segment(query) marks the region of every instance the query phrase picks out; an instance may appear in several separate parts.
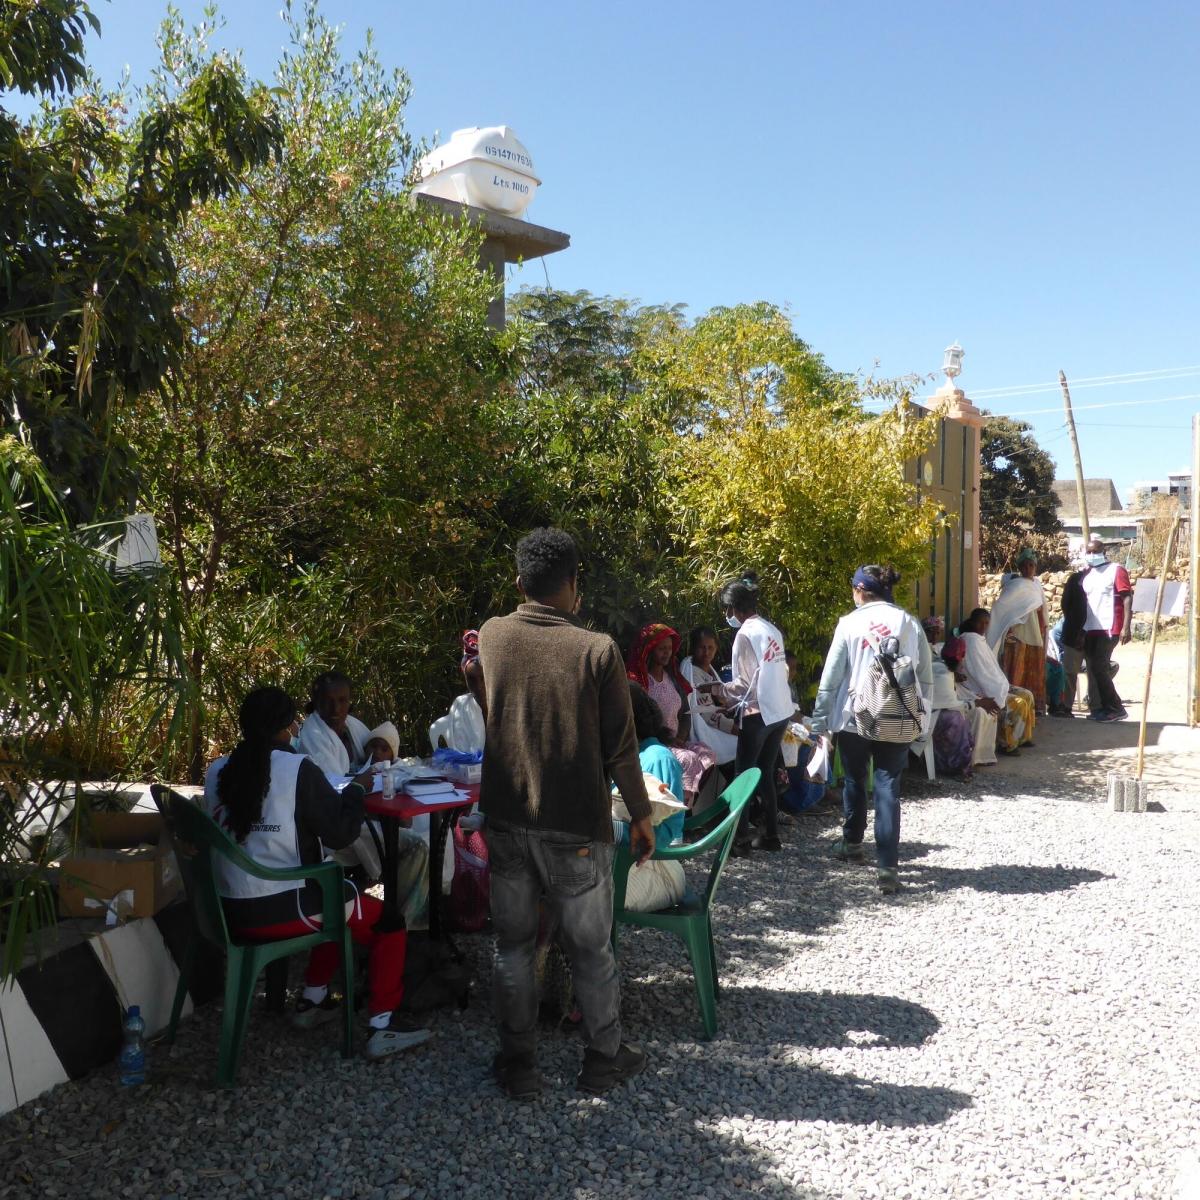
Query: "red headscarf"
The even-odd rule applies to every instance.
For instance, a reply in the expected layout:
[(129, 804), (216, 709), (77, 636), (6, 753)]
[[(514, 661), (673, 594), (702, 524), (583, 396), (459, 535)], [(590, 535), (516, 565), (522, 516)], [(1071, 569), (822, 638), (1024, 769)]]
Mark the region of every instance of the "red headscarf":
[(952, 636), (944, 643), (941, 654), (943, 661), (948, 665), (957, 666), (965, 656), (966, 645), (962, 638), (957, 636)]
[(462, 644), (463, 652), (460, 662), (460, 668), (465, 670), (468, 665), (479, 658), (479, 635), (477, 630), (466, 630), (462, 636)]
[(685, 697), (691, 693), (692, 689), (680, 672), (677, 661), (681, 643), (680, 635), (666, 624), (652, 622), (641, 629), (630, 648), (626, 659), (627, 673), (630, 679), (645, 688), (650, 687), (649, 664), (654, 648), (663, 641), (669, 639), (673, 651), (665, 669)]

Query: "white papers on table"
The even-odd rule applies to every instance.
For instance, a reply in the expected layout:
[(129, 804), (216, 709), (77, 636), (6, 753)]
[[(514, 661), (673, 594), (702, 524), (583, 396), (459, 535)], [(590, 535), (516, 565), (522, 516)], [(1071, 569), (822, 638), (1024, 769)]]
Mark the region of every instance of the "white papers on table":
[(466, 791), (458, 788), (447, 791), (441, 791), (429, 794), (410, 796), (415, 802), (424, 805), (441, 805), (456, 800), (467, 804), (471, 803), (470, 794)]

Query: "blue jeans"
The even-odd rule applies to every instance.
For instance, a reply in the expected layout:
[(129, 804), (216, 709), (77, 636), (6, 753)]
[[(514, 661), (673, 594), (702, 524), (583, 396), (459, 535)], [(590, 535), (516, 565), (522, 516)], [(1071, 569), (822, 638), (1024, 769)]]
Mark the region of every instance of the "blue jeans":
[(491, 912), (495, 936), (493, 995), (502, 1051), (506, 1058), (532, 1058), (535, 1052), (538, 1003), (535, 968), (540, 903), (543, 899), (561, 936), (571, 964), (574, 991), (580, 1007), (588, 1046), (609, 1057), (616, 1053), (621, 1043), (619, 979), (610, 939), (613, 915), (612, 846), (564, 833), (489, 821), (486, 828), (491, 880)]
[(909, 745), (868, 740), (855, 732), (844, 731), (836, 735), (845, 776), (843, 798), (843, 840), (850, 845), (861, 844), (865, 834), (867, 810), (867, 780), (869, 763), (874, 759), (874, 830), (878, 867), (888, 869), (897, 868), (900, 827), (900, 779), (909, 754)]
[(780, 806), (789, 812), (798, 813), (805, 811), (817, 804), (825, 796), (826, 786), (824, 782), (811, 782), (806, 778), (805, 769), (812, 752), (812, 746), (801, 745), (799, 749), (797, 766), (786, 768), (789, 784), (787, 791), (779, 799)]

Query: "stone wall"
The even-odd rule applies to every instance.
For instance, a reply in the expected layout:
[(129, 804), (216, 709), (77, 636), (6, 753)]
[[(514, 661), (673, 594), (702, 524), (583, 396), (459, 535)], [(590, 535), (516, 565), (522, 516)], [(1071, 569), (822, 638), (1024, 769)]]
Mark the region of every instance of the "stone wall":
[[(1042, 582), (1046, 595), (1047, 607), (1051, 620), (1056, 620), (1061, 610), (1061, 598), (1063, 587), (1071, 571), (1041, 573), (1038, 577)], [(980, 574), (980, 606), (990, 610), (995, 604), (1000, 592), (1004, 573)]]
[[(1043, 572), (1039, 576), (1045, 591), (1050, 622), (1056, 621), (1061, 613), (1061, 600), (1063, 588), (1071, 571)], [(988, 574), (981, 573), (979, 586), (980, 606), (989, 609), (993, 607), (999, 595), (1004, 573)], [(1175, 566), (1167, 575), (1168, 581), (1189, 581), (1189, 562), (1187, 557), (1177, 559)], [(1130, 571), (1131, 583), (1135, 585), (1140, 578), (1156, 578), (1156, 571)], [(951, 625), (957, 622), (959, 615), (946, 614)]]

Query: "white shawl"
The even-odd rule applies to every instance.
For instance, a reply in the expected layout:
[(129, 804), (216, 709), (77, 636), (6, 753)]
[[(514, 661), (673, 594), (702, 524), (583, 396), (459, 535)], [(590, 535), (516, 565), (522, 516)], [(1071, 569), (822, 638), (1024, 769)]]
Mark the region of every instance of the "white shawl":
[(961, 687), (975, 699), (991, 699), (1001, 707), (1005, 706), (1011, 685), (1000, 668), (995, 655), (981, 635), (968, 632), (960, 635), (966, 647), (963, 663), (966, 678)]
[(318, 713), (314, 712), (306, 717), (299, 735), (299, 747), (326, 775), (348, 775), (357, 766), (364, 762), (366, 755), (366, 743), (370, 731), (364, 723), (352, 715), (346, 717), (346, 728), (355, 751), (353, 764), (342, 740), (323, 720)]
[(700, 706), (700, 694), (696, 688), (697, 683), (722, 683), (720, 676), (697, 666), (689, 656), (680, 663), (680, 672), (693, 689), (687, 699), (691, 716), (691, 735), (693, 740), (708, 745), (713, 751), (720, 765), (735, 760), (738, 739), (736, 732), (725, 731), (710, 723), (705, 714), (714, 714), (718, 711), (715, 705)]
[(1001, 592), (992, 610), (987, 642), (994, 652), (999, 652), (1010, 629), (1038, 610), (1045, 607), (1045, 594), (1040, 580), (1025, 578), (1019, 575), (1010, 575), (1004, 581)]

